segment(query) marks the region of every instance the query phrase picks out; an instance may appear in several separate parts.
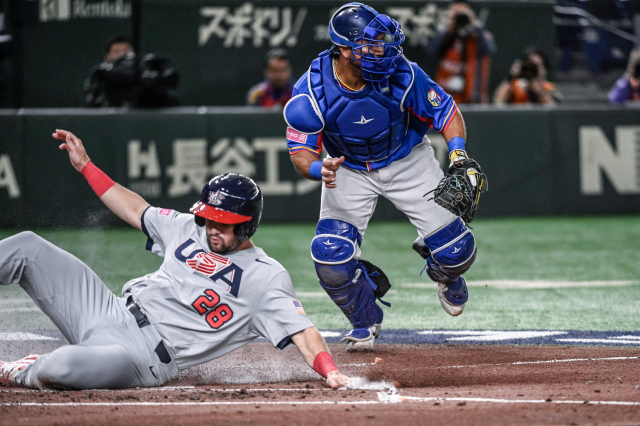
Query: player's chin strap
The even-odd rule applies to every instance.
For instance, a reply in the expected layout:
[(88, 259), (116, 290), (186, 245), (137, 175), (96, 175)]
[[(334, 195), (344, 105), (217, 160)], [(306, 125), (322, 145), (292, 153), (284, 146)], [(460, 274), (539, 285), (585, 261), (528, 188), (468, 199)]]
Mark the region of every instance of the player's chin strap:
[[(380, 276), (380, 274), (377, 270), (369, 274), (365, 266), (361, 261), (357, 265), (358, 269), (353, 280), (353, 283), (357, 282), (363, 274), (363, 277), (369, 284), (373, 289), (375, 294), (376, 290), (378, 289), (378, 285), (371, 279)], [(376, 298), (384, 305), (388, 307), (392, 307), (390, 303), (383, 300), (379, 297)]]

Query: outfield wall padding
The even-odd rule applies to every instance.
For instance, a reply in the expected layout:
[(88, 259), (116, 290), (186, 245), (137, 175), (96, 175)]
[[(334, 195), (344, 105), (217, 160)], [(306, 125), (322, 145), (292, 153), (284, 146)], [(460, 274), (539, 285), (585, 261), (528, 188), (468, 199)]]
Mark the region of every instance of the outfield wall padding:
[[(306, 180), (296, 174), (291, 164), (284, 135), (286, 126), (280, 112), (243, 108), (184, 108), (155, 112), (108, 109), (100, 111), (73, 109), (39, 110), (3, 110), (0, 115), (0, 227), (107, 226), (121, 223), (99, 201), (80, 174), (73, 169), (65, 152), (61, 152), (50, 134), (57, 128), (70, 129), (82, 139), (92, 160), (116, 181), (142, 195), (152, 205), (186, 211), (198, 198), (204, 182), (217, 174), (234, 171), (249, 175), (259, 183), (265, 196), (264, 222), (307, 222), (317, 220), (320, 202), (321, 183)], [(612, 107), (534, 107), (518, 109), (462, 106), (468, 132), (468, 153), (479, 162), (489, 179), (489, 191), (482, 196), (478, 217), (531, 215), (610, 214), (631, 214), (640, 212), (640, 109)], [(440, 134), (429, 132), (432, 146), (442, 165), (448, 166), (446, 143)], [(381, 201), (374, 216), (379, 219), (399, 219), (404, 217), (389, 202)]]

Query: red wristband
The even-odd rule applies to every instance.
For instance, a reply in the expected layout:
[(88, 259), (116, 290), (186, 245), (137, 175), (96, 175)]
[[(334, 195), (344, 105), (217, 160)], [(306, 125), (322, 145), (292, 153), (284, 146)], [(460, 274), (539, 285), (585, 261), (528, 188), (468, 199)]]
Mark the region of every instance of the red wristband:
[(96, 194), (100, 197), (110, 188), (115, 185), (115, 182), (110, 178), (102, 171), (98, 168), (90, 161), (85, 165), (81, 171), (82, 175), (85, 177), (89, 184)]
[(331, 355), (327, 352), (321, 352), (315, 357), (313, 365), (313, 369), (317, 372), (324, 378), (326, 378), (328, 373), (332, 371), (339, 370), (335, 363)]

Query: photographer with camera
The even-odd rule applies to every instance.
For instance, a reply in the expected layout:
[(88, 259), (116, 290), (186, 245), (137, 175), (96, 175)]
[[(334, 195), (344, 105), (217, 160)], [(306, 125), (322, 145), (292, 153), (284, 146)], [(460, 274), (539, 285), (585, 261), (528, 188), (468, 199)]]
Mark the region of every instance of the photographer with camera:
[(169, 59), (150, 54), (145, 55), (139, 65), (131, 43), (127, 37), (119, 35), (108, 40), (105, 46), (105, 54), (104, 61), (93, 68), (90, 77), (85, 83), (85, 107), (134, 107), (149, 108), (179, 106), (179, 101), (174, 92), (178, 85), (178, 74), (176, 70), (169, 67), (170, 63)]
[(448, 10), (448, 22), (447, 29), (440, 32), (427, 46), (427, 53), (440, 61), (434, 80), (452, 96), (456, 103), (488, 103), (488, 87), (491, 56), (495, 53), (496, 49), (492, 34), (484, 28), (466, 0), (454, 0)]
[(494, 103), (499, 104), (530, 104), (532, 103), (553, 105), (560, 100), (561, 96), (553, 84), (546, 79), (549, 63), (546, 54), (533, 46), (524, 51), (520, 58), (514, 62), (507, 78), (503, 80), (494, 93)]
[(636, 48), (631, 52), (626, 72), (617, 81), (609, 93), (609, 100), (614, 104), (622, 104), (628, 101), (640, 101), (640, 49)]

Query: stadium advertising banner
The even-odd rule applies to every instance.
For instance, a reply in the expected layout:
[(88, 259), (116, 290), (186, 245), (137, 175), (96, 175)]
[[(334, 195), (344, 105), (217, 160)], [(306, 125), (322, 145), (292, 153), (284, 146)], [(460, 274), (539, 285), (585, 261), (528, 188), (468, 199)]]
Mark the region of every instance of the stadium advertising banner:
[[(328, 31), (328, 23), (335, 10), (347, 1), (229, 1), (193, 0), (181, 1), (145, 0), (142, 27), (143, 51), (169, 55), (181, 75), (181, 93), (185, 105), (244, 105), (248, 89), (261, 81), (264, 54), (271, 48), (286, 48), (290, 53), (294, 79), (298, 79), (308, 68), (312, 60), (332, 45)], [(526, 47), (534, 44), (549, 52), (555, 48), (555, 31), (552, 21), (553, 1), (535, 3), (476, 1), (473, 6), (478, 16), (493, 34), (499, 53), (493, 60), (490, 88), (495, 88), (508, 72), (513, 62)], [(426, 54), (425, 49), (430, 40), (447, 25), (447, 1), (387, 1), (373, 0), (366, 2), (378, 11), (389, 15), (399, 22), (406, 37), (403, 47), (406, 57), (418, 63), (427, 73), (434, 75), (438, 61)]]
[[(285, 125), (279, 112), (266, 112), (249, 108), (186, 108), (158, 113), (136, 111), (36, 110), (0, 114), (0, 196), (1, 226), (43, 227), (54, 226), (100, 226), (116, 224), (120, 221), (102, 205), (80, 174), (75, 171), (50, 135), (56, 127), (71, 130), (82, 139), (92, 160), (116, 181), (140, 194), (153, 205), (185, 211), (197, 200), (204, 183), (213, 176), (226, 172), (237, 172), (255, 178), (265, 195), (264, 221), (275, 222), (316, 221), (319, 212), (321, 183), (300, 178), (292, 168), (284, 134)], [(536, 108), (516, 110), (465, 107), (463, 111), (469, 134), (468, 152), (478, 160), (489, 179), (489, 191), (482, 196), (479, 217), (520, 215), (636, 213), (640, 208), (640, 128), (637, 124), (638, 109), (609, 108), (599, 109)], [(378, 219), (402, 219), (403, 215), (389, 203), (381, 200), (376, 211)], [(438, 133), (430, 137), (435, 154), (442, 165), (448, 165), (446, 144)]]
[[(290, 53), (294, 79), (299, 78), (318, 54), (331, 46), (328, 31), (328, 22), (334, 11), (344, 1), (328, 1), (254, 0), (250, 1), (214, 0), (143, 0), (141, 11), (141, 54), (152, 53), (170, 58), (171, 64), (180, 74), (179, 96), (183, 105), (244, 105), (248, 90), (263, 79), (263, 58), (271, 48), (286, 48)], [(18, 2), (20, 6), (8, 19), (16, 28), (16, 41), (20, 46), (21, 55), (16, 65), (20, 74), (18, 107), (79, 107), (85, 104), (84, 84), (93, 66), (103, 61), (105, 40), (116, 34), (132, 35), (132, 6), (130, 0), (39, 0)], [(493, 58), (490, 88), (495, 88), (508, 72), (513, 62), (526, 47), (534, 44), (551, 53), (555, 45), (555, 32), (552, 20), (554, 1), (512, 2), (479, 0), (471, 3), (478, 17), (493, 34), (499, 54)], [(446, 24), (447, 1), (443, 0), (425, 2), (408, 0), (389, 2), (373, 0), (368, 3), (382, 13), (389, 14), (401, 24), (406, 37), (403, 47), (408, 58), (418, 63), (426, 72), (433, 74), (438, 63), (424, 52), (427, 44)], [(56, 40), (56, 49), (41, 49), (52, 41)]]
[(13, 111), (0, 111), (0, 154), (0, 213), (0, 224), (3, 226), (19, 226), (24, 224), (20, 218), (23, 212), (23, 203), (25, 199), (23, 189), (23, 171), (22, 152), (23, 144), (20, 142), (19, 123)]

